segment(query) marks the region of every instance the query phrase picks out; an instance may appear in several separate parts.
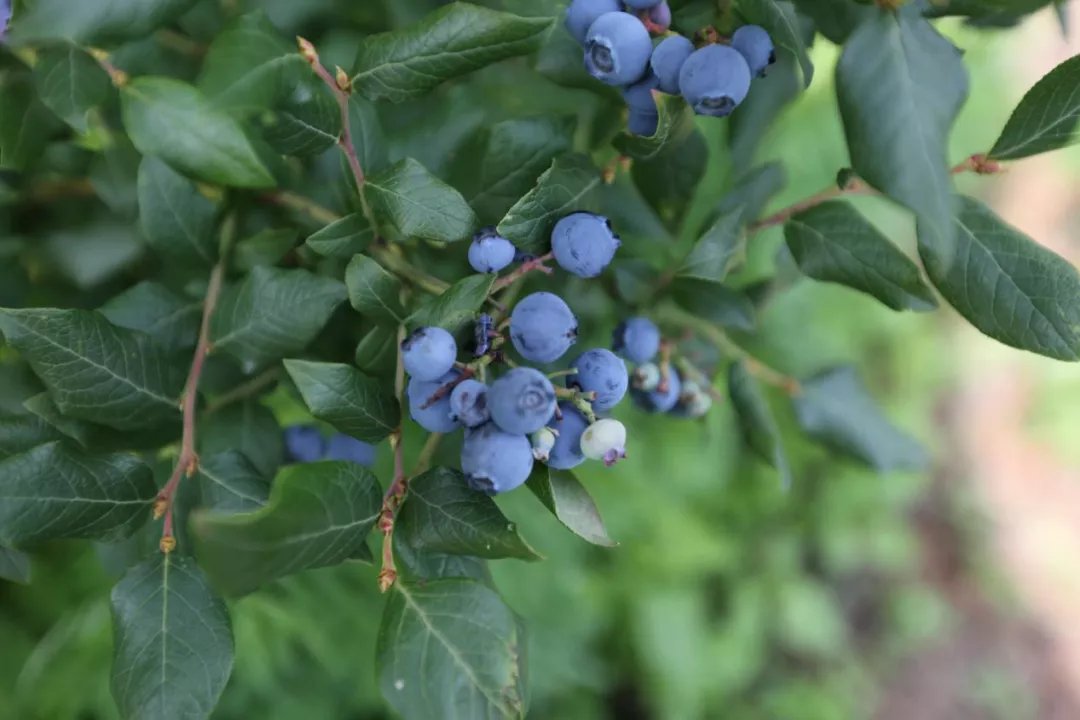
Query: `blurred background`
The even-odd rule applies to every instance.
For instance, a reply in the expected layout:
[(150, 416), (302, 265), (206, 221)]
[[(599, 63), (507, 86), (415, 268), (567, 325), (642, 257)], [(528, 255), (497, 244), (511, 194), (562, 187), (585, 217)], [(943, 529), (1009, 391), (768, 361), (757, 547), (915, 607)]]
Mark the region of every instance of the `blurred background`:
[[(889, 312), (867, 297), (842, 288), (803, 281), (776, 299), (764, 316), (752, 351), (787, 374), (802, 375), (839, 361), (854, 361), (895, 420), (933, 448), (934, 470), (927, 475), (876, 475), (800, 441), (789, 420), (788, 450), (798, 468), (796, 485), (784, 494), (771, 470), (741, 455), (730, 406), (720, 405), (704, 423), (690, 425), (644, 416), (625, 404), (619, 415), (631, 429), (631, 457), (614, 472), (589, 467), (581, 474), (620, 546), (610, 551), (588, 546), (559, 526), (528, 492), (511, 493), (499, 502), (548, 560), (542, 563), (492, 562), (496, 585), (530, 626), (531, 717), (649, 719), (1050, 719), (1080, 717), (1080, 387), (1076, 367), (998, 346), (947, 311), (927, 315)], [(225, 720), (367, 719), (387, 717), (374, 680), (373, 649), (382, 605), (371, 566), (351, 565), (298, 575), (234, 604), (237, 665), (216, 717)], [(114, 550), (63, 544), (36, 555), (32, 586), (0, 582), (0, 718), (15, 720), (107, 720), (116, 717), (107, 683), (112, 644), (107, 593), (122, 565)], [(978, 32), (949, 21), (940, 25), (963, 49), (972, 78), (971, 97), (954, 131), (952, 161), (988, 149), (1017, 101), (1036, 80), (1080, 48), (1048, 10), (1006, 33)], [(1076, 263), (1080, 258), (1080, 147), (1021, 161), (1000, 177), (960, 177), (961, 189), (986, 199), (1004, 219)], [(789, 182), (772, 205), (778, 208), (828, 185), (847, 160), (831, 82), (837, 49), (819, 39), (816, 81), (769, 132), (757, 159), (784, 161)], [(914, 242), (910, 218), (876, 199), (859, 199), (858, 206), (901, 245)], [(264, 5), (286, 34), (298, 28), (314, 4), (273, 0)], [(775, 230), (755, 238), (744, 280), (768, 267), (782, 238)], [(723, 140), (712, 123), (708, 134), (715, 147)], [(1080, 8), (1073, 6), (1069, 25), (1080, 25)]]

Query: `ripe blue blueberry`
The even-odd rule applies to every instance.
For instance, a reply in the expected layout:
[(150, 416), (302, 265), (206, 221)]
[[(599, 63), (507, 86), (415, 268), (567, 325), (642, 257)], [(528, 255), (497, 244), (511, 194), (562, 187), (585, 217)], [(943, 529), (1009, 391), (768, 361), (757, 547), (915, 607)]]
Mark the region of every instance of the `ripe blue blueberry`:
[(590, 26), (602, 15), (612, 12), (617, 12), (622, 9), (619, 0), (572, 0), (566, 12), (565, 24), (569, 32), (580, 44), (584, 44)]
[(659, 80), (654, 73), (648, 72), (644, 78), (636, 83), (627, 87), (623, 91), (623, 97), (629, 108), (628, 123), (628, 130), (633, 134), (643, 136), (651, 136), (655, 134), (658, 126), (659, 116), (655, 100), (652, 94), (652, 90), (657, 89)]
[(648, 31), (639, 19), (626, 12), (610, 12), (601, 16), (590, 26), (585, 43), (585, 67), (593, 77), (609, 85), (626, 85), (636, 82), (645, 74), (652, 51), (652, 42)]
[[(636, 387), (638, 383), (634, 382), (631, 391), (631, 395), (637, 405), (648, 412), (666, 413), (673, 409), (681, 396), (681, 380), (675, 369), (668, 371), (667, 386), (663, 393), (658, 387), (650, 391)], [(635, 381), (639, 372), (635, 371)]]
[(670, 7), (666, 0), (662, 0), (648, 10), (648, 20), (652, 23), (654, 32), (662, 32), (668, 29), (672, 21), (672, 12)]
[(566, 377), (566, 385), (587, 392), (595, 392), (596, 396), (592, 403), (593, 409), (599, 413), (607, 412), (614, 408), (624, 397), (628, 387), (629, 377), (625, 362), (607, 349), (592, 349), (581, 354), (571, 365), (577, 372)]
[(350, 436), (339, 433), (331, 436), (326, 446), (325, 459), (334, 460), (350, 461), (369, 467), (375, 463), (376, 455), (376, 448), (368, 443), (361, 441)]
[(627, 127), (628, 131), (632, 134), (645, 137), (651, 137), (656, 134), (659, 122), (659, 117), (658, 113), (653, 113), (631, 110), (628, 116)]
[(490, 416), (487, 400), (488, 387), (483, 383), (473, 379), (467, 379), (457, 385), (450, 395), (450, 413), (452, 418), (466, 427), (470, 428), (478, 426), (488, 421)]
[(504, 432), (492, 422), (466, 432), (461, 454), (461, 466), (469, 485), (472, 489), (492, 495), (515, 489), (524, 483), (531, 473), (534, 460), (529, 439), (523, 435)]
[(587, 212), (577, 212), (566, 216), (556, 224), (551, 236), (552, 250), (556, 261), (562, 268), (579, 277), (590, 278), (599, 275), (612, 260), (621, 243), (620, 239), (613, 231), (607, 218)]
[(613, 334), (613, 349), (631, 361), (638, 364), (651, 362), (658, 352), (661, 338), (660, 331), (652, 321), (643, 317), (632, 317), (624, 321), (617, 326)]
[(556, 398), (554, 387), (548, 378), (537, 369), (520, 367), (513, 369), (492, 383), (487, 395), (487, 402), (493, 422), (506, 432), (525, 435), (532, 433), (545, 426), (555, 412)]
[(661, 0), (623, 0), (623, 1), (627, 8), (639, 10), (649, 9), (661, 3)]
[(671, 35), (658, 44), (652, 55), (650, 63), (653, 72), (658, 79), (658, 86), (661, 91), (670, 94), (679, 94), (679, 73), (684, 63), (694, 51), (694, 45), (689, 39), (680, 35)]
[(425, 327), (416, 330), (402, 342), (401, 346), (404, 369), (412, 378), (422, 381), (434, 380), (445, 374), (453, 367), (457, 353), (456, 343), (452, 335), (441, 327)]
[(679, 84), (681, 93), (697, 114), (718, 117), (729, 115), (745, 98), (750, 88), (751, 74), (747, 62), (737, 50), (725, 45), (711, 45), (693, 52), (680, 69)]
[(731, 47), (738, 51), (745, 59), (753, 76), (763, 77), (766, 73), (768, 67), (776, 61), (775, 49), (771, 38), (765, 29), (756, 25), (746, 25), (737, 29), (731, 37)]
[(308, 425), (297, 425), (284, 428), (284, 440), (287, 458), (292, 462), (301, 463), (316, 462), (323, 458), (326, 448), (326, 443), (324, 437), (316, 427)]
[(0, 0), (0, 41), (4, 40), (10, 20), (12, 12), (12, 4), (11, 0)]
[(562, 402), (559, 407), (562, 414), (561, 419), (553, 420), (549, 426), (558, 433), (553, 446), (548, 453), (547, 464), (551, 468), (563, 470), (569, 470), (581, 464), (585, 459), (580, 443), (582, 435), (588, 426), (588, 422), (572, 404)]
[(577, 339), (578, 321), (564, 301), (556, 295), (546, 292), (537, 292), (526, 297), (517, 304), (511, 314), (510, 323), (510, 337), (515, 348), (522, 357), (532, 362), (543, 363), (553, 362), (563, 355)]
[(406, 392), (411, 417), (422, 427), (430, 432), (448, 433), (460, 426), (452, 417), (450, 409), (450, 392), (446, 392), (434, 402), (429, 401), (445, 386), (460, 377), (460, 371), (453, 370), (438, 378), (426, 382), (413, 377), (407, 385)]
[(477, 273), (496, 273), (502, 270), (512, 263), (516, 253), (516, 249), (510, 241), (496, 233), (494, 229), (489, 227), (481, 230), (474, 236), (468, 252), (468, 258), (471, 266)]

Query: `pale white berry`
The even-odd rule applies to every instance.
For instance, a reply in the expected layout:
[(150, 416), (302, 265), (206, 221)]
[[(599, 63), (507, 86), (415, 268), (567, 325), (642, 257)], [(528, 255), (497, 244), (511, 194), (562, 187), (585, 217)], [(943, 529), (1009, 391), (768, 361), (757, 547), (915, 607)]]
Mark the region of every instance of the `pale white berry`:
[(637, 389), (647, 392), (651, 392), (657, 389), (661, 379), (661, 374), (660, 369), (655, 363), (646, 363), (636, 368), (631, 379), (632, 386)]
[(627, 434), (625, 426), (619, 421), (612, 419), (601, 419), (589, 426), (582, 435), (580, 442), (581, 449), (586, 458), (594, 460), (603, 460), (609, 466), (626, 456), (625, 449)]
[(549, 428), (545, 427), (531, 434), (530, 439), (532, 447), (532, 452), (535, 459), (542, 462), (547, 462), (551, 450), (554, 446), (556, 441), (556, 432)]

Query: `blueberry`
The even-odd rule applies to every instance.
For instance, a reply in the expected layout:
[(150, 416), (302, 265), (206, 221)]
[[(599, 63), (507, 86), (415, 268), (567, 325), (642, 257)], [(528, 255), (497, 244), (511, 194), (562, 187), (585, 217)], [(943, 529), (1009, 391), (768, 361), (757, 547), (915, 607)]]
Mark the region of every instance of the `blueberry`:
[(448, 433), (460, 426), (451, 416), (449, 392), (428, 407), (424, 407), (435, 394), (446, 385), (454, 381), (460, 376), (460, 372), (452, 370), (439, 378), (425, 382), (414, 377), (409, 381), (406, 391), (411, 416), (416, 423), (430, 432)]
[(693, 52), (682, 66), (679, 76), (679, 86), (682, 94), (697, 114), (718, 117), (727, 116), (746, 96), (750, 88), (751, 74), (746, 61), (738, 51), (728, 46), (711, 45)]
[(627, 125), (628, 131), (632, 134), (645, 137), (651, 137), (656, 134), (659, 122), (659, 117), (658, 113), (653, 113), (631, 110), (628, 116), (628, 121)]
[(615, 235), (607, 218), (587, 212), (576, 212), (563, 218), (556, 224), (551, 236), (551, 245), (556, 262), (564, 269), (578, 277), (589, 278), (599, 275), (610, 263), (621, 243), (619, 237)]
[(475, 344), (474, 357), (480, 357), (486, 354), (491, 348), (491, 340), (495, 327), (494, 320), (491, 315), (483, 313), (478, 316), (474, 326), (474, 340)]
[(604, 14), (621, 10), (620, 0), (572, 0), (566, 12), (565, 24), (569, 32), (580, 44), (584, 44), (589, 28), (597, 18)]
[(569, 470), (581, 464), (585, 459), (580, 443), (582, 435), (588, 426), (588, 422), (574, 406), (566, 402), (559, 405), (562, 415), (561, 419), (553, 421), (550, 425), (558, 434), (547, 458), (547, 463), (549, 467), (562, 470)]
[(659, 80), (655, 73), (649, 72), (639, 81), (624, 88), (622, 92), (624, 100), (630, 109), (643, 112), (656, 113), (657, 109), (655, 100), (651, 91), (658, 88)]
[(593, 77), (609, 85), (626, 85), (636, 82), (645, 74), (652, 51), (652, 42), (648, 31), (638, 18), (623, 12), (610, 12), (600, 16), (590, 27), (585, 41), (585, 67)]
[(522, 357), (532, 362), (543, 363), (553, 362), (563, 355), (576, 340), (578, 325), (577, 319), (563, 300), (554, 294), (546, 292), (537, 292), (526, 297), (515, 306), (510, 319), (510, 337), (515, 348)]
[(376, 448), (372, 445), (349, 436), (339, 433), (332, 436), (327, 443), (325, 459), (334, 460), (352, 461), (361, 465), (370, 467), (375, 463), (376, 455)]
[(666, 0), (660, 2), (649, 9), (648, 18), (650, 22), (654, 25), (654, 30), (659, 31), (666, 31), (672, 23), (672, 12), (670, 7)]
[(555, 412), (556, 398), (554, 387), (548, 378), (541, 372), (532, 368), (515, 368), (491, 384), (487, 397), (492, 421), (506, 432), (525, 435), (536, 431), (545, 426)]
[(576, 374), (568, 375), (566, 379), (567, 386), (577, 388), (585, 392), (596, 392), (596, 398), (591, 404), (596, 412), (606, 412), (611, 410), (622, 400), (628, 388), (629, 378), (625, 362), (606, 349), (591, 349), (579, 356), (571, 365), (577, 370)]
[(477, 273), (497, 273), (512, 263), (516, 254), (516, 249), (510, 241), (496, 233), (494, 229), (489, 227), (481, 230), (474, 236), (468, 252), (468, 258), (471, 266)]
[(324, 438), (316, 427), (308, 425), (297, 425), (284, 428), (284, 440), (287, 458), (292, 462), (301, 463), (315, 462), (322, 459), (326, 450), (326, 443)]
[(617, 326), (613, 334), (613, 349), (631, 361), (640, 364), (649, 362), (654, 359), (659, 350), (661, 337), (659, 329), (651, 320), (643, 317), (633, 317), (625, 320)]
[(12, 13), (12, 4), (11, 0), (0, 0), (0, 41), (4, 40)]
[(515, 489), (524, 483), (531, 473), (534, 460), (530, 443), (525, 435), (505, 433), (492, 422), (466, 432), (461, 454), (461, 466), (469, 485), (472, 489), (492, 495)]
[(679, 73), (684, 63), (694, 51), (694, 45), (690, 40), (680, 35), (672, 35), (660, 42), (653, 52), (650, 63), (653, 73), (658, 79), (658, 88), (663, 92), (670, 94), (679, 94)]
[(713, 403), (712, 397), (697, 382), (687, 381), (682, 384), (679, 400), (677, 404), (669, 413), (674, 416), (695, 419), (705, 416), (711, 408)]
[(473, 379), (467, 379), (456, 386), (450, 396), (450, 413), (452, 418), (466, 427), (472, 428), (487, 422), (490, 418), (490, 414), (487, 397), (488, 387), (483, 383)]
[(425, 327), (416, 330), (402, 342), (401, 346), (404, 369), (412, 378), (422, 381), (435, 380), (453, 368), (457, 353), (456, 343), (452, 335), (441, 327)]
[(601, 419), (589, 426), (581, 436), (580, 444), (582, 452), (586, 458), (594, 460), (603, 460), (606, 466), (610, 466), (626, 456), (625, 448), (627, 437), (626, 427), (620, 422), (612, 419)]
[(731, 37), (731, 47), (738, 51), (745, 59), (752, 74), (759, 77), (765, 76), (768, 67), (776, 61), (775, 49), (771, 38), (765, 29), (756, 25), (746, 25), (737, 29)]
[(549, 427), (545, 427), (529, 435), (534, 459), (544, 462), (548, 462), (550, 453), (556, 442), (556, 435)]
[(668, 374), (668, 380), (666, 392), (660, 392), (659, 388), (650, 391), (632, 386), (631, 395), (637, 405), (649, 412), (667, 413), (674, 408), (680, 397), (681, 391), (681, 380), (675, 370), (670, 370)]
[(659, 4), (660, 4), (661, 0), (623, 0), (626, 7), (638, 10), (650, 9)]

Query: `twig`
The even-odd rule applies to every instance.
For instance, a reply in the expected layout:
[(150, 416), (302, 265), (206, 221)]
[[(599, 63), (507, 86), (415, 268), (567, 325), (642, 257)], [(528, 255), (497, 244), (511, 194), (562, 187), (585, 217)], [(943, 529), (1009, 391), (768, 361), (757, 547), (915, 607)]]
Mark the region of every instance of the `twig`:
[[(378, 585), (381, 592), (386, 592), (392, 587), (398, 576), (393, 553), (393, 535), (396, 513), (404, 501), (408, 491), (408, 479), (404, 472), (403, 449), (403, 429), (400, 425), (389, 437), (394, 459), (394, 471), (392, 483), (385, 493), (377, 525), (383, 535), (382, 558), (382, 566), (378, 576)], [(401, 406), (403, 418), (408, 408), (404, 395), (405, 386), (403, 356), (400, 348), (405, 336), (405, 326), (400, 326), (398, 330), (397, 357), (395, 376), (395, 394)]]
[(113, 85), (118, 88), (122, 87), (127, 84), (129, 78), (128, 74), (111, 63), (108, 52), (98, 48), (89, 48), (88, 51), (93, 58), (105, 71), (108, 75)]
[(179, 53), (198, 60), (202, 59), (205, 55), (208, 48), (204, 45), (179, 32), (167, 29), (160, 29), (154, 35), (155, 39), (163, 46)]
[(536, 271), (544, 272), (546, 274), (551, 274), (554, 270), (544, 264), (554, 258), (553, 253), (550, 252), (546, 254), (532, 259), (522, 263), (517, 269), (496, 281), (492, 288), (492, 293), (495, 293), (511, 285), (519, 279), (531, 272)]
[(415, 477), (427, 471), (431, 466), (433, 457), (439, 446), (444, 435), (441, 433), (431, 433), (422, 448), (415, 467), (411, 476)]
[(257, 394), (260, 390), (273, 383), (278, 377), (281, 371), (276, 367), (272, 367), (242, 384), (216, 398), (205, 407), (205, 414), (212, 414), (227, 406)]

